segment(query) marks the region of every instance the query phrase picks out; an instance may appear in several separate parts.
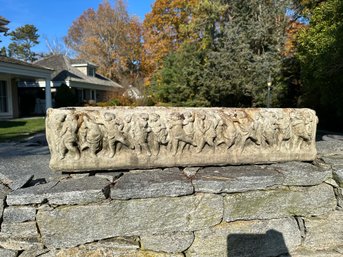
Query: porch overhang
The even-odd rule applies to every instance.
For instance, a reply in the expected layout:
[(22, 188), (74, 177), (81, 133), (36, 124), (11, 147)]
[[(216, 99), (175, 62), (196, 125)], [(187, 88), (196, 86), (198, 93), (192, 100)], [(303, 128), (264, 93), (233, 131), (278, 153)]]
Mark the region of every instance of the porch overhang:
[(13, 78), (33, 78), (37, 80), (45, 80), (45, 95), (46, 109), (52, 107), (51, 90), (51, 77), (53, 70), (48, 68), (38, 66), (15, 60), (10, 58), (5, 57), (5, 61), (0, 60), (0, 74), (8, 75)]

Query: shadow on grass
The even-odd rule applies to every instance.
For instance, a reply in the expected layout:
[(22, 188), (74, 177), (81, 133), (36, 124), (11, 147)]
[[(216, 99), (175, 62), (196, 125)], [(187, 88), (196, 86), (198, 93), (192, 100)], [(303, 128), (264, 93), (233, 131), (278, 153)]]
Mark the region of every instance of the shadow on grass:
[(21, 126), (26, 126), (24, 125), (28, 122), (24, 121), (0, 121), (0, 128), (11, 128)]
[(16, 141), (20, 140), (24, 137), (25, 137), (44, 131), (45, 127), (45, 120), (42, 118), (36, 118), (38, 119), (12, 120), (0, 121), (0, 142), (12, 141)]

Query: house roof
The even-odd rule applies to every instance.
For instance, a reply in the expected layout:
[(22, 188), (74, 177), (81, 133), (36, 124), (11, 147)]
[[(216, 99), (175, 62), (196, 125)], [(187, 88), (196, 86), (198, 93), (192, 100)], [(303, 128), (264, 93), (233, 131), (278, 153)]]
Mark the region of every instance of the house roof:
[(25, 62), (12, 58), (0, 55), (0, 73), (4, 73), (9, 74), (21, 76), (36, 78), (41, 78), (50, 79), (53, 70), (49, 68), (43, 67), (39, 65)]
[(67, 81), (65, 80), (73, 81), (81, 83), (100, 85), (108, 87), (112, 89), (116, 88), (118, 89), (122, 89), (122, 86), (115, 82), (97, 73), (96, 73), (94, 77), (88, 76), (80, 71), (79, 69), (73, 66), (73, 64), (89, 64), (95, 67), (95, 65), (83, 60), (81, 61), (85, 61), (80, 63), (80, 59), (71, 59), (65, 56), (61, 55), (53, 55), (35, 62), (35, 64), (47, 67), (54, 69), (52, 76), (52, 81)]
[(52, 69), (47, 67), (39, 66), (41, 65), (26, 62), (12, 58), (0, 55), (0, 62), (3, 63), (18, 65), (24, 66), (37, 69), (46, 70), (54, 70)]
[(92, 66), (97, 67), (97, 65), (84, 59), (70, 59), (71, 66), (72, 65), (88, 65)]

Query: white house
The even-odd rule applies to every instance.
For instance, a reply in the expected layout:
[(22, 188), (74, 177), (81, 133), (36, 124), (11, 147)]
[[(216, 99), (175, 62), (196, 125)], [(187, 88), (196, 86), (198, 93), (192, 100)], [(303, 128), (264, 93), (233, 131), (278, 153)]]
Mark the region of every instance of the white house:
[[(96, 70), (97, 66), (94, 64), (85, 60), (79, 59), (71, 59), (62, 55), (53, 55), (35, 62), (36, 65), (43, 66), (54, 70), (52, 74), (52, 90), (53, 94), (58, 87), (62, 84), (65, 84), (71, 88), (76, 89), (77, 96), (80, 103), (90, 101), (107, 101), (114, 95), (118, 95), (123, 91), (123, 87), (117, 83), (97, 73)], [(27, 83), (21, 83), (21, 87), (29, 87), (35, 85)], [(44, 83), (40, 82), (39, 87), (44, 87)]]
[(19, 94), (18, 82), (22, 80), (34, 80), (39, 81), (44, 87), (41, 93), (42, 102), (43, 106), (41, 108), (43, 113), (48, 108), (52, 106), (50, 84), (50, 80), (53, 69), (42, 67), (38, 65), (28, 63), (4, 56), (0, 56), (0, 119), (14, 118), (22, 115), (26, 108), (23, 105), (27, 96)]

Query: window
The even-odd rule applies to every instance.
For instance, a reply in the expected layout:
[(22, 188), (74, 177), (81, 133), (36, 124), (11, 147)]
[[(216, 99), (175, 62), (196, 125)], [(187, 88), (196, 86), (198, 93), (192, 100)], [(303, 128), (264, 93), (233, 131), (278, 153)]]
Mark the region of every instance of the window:
[(88, 67), (88, 76), (96, 77), (95, 76), (95, 68), (91, 67)]
[(0, 113), (3, 112), (8, 112), (8, 100), (7, 89), (7, 85), (6, 81), (0, 81)]

